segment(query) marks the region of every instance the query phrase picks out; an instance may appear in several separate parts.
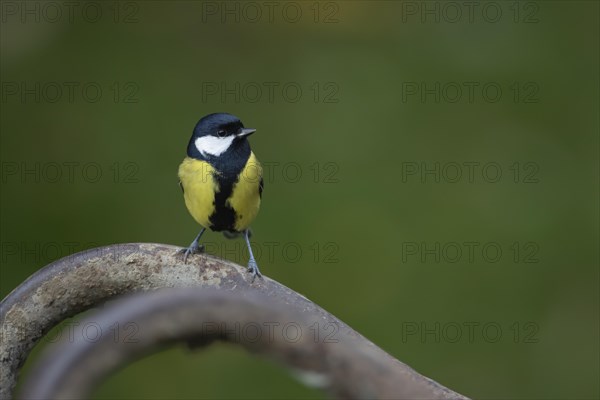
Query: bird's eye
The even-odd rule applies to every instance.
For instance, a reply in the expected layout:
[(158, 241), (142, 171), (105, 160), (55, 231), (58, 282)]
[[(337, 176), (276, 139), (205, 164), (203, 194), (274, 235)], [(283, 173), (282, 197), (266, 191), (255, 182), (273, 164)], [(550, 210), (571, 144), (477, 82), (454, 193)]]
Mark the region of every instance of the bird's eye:
[(225, 130), (219, 130), (217, 133), (219, 137), (221, 137), (225, 136), (226, 132)]

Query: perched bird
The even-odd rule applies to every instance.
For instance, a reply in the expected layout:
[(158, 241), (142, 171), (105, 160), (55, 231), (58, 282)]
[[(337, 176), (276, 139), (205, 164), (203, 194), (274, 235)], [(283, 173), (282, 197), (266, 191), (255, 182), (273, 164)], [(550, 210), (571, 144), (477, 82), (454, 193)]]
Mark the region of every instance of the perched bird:
[(247, 244), (249, 253), (248, 269), (253, 275), (253, 279), (261, 274), (253, 254), (250, 243), (250, 226), (259, 211), (263, 188), (262, 167), (252, 151), (247, 137), (257, 130), (245, 128), (240, 119), (228, 113), (214, 113), (206, 116), (199, 120), (195, 127), (187, 148), (187, 156), (179, 166), (178, 175), (186, 206), (191, 215), (203, 227), (189, 247), (183, 251), (185, 263), (189, 255), (203, 250), (198, 242), (207, 228), (213, 231), (223, 232), (227, 237), (243, 235)]

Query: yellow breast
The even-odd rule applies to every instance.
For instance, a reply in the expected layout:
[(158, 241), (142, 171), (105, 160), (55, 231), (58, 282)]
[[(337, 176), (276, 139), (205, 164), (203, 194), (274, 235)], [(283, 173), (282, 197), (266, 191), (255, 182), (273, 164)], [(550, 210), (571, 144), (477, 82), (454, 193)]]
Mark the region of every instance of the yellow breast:
[[(211, 228), (211, 217), (216, 212), (215, 201), (215, 193), (220, 191), (218, 180), (219, 172), (207, 162), (186, 157), (179, 167), (178, 175), (184, 191), (184, 198), (187, 209), (196, 221), (204, 227)], [(262, 182), (262, 167), (252, 152), (232, 189), (231, 194), (227, 199), (225, 206), (235, 211), (235, 224), (231, 228), (237, 231), (242, 231), (248, 228), (258, 213), (261, 201), (260, 186)]]
[(210, 227), (209, 219), (215, 210), (214, 201), (214, 193), (219, 190), (216, 182), (213, 178), (214, 169), (209, 163), (188, 157), (186, 157), (181, 164), (179, 168), (178, 175), (184, 191), (184, 198), (187, 209), (196, 221), (204, 227)]
[(257, 215), (259, 210), (261, 201), (260, 188), (262, 177), (262, 168), (259, 162), (252, 151), (250, 156), (240, 176), (238, 181), (233, 188), (232, 194), (228, 200), (228, 204), (236, 211), (236, 219), (235, 230), (242, 231), (248, 228)]

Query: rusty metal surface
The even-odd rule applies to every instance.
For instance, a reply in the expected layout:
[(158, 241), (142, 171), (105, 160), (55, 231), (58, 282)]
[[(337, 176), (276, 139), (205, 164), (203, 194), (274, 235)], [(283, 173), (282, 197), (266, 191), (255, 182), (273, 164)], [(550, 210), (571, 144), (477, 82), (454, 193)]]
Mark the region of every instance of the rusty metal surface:
[[(268, 278), (254, 280), (241, 266), (207, 255), (194, 255), (185, 265), (176, 253), (181, 248), (169, 245), (136, 243), (109, 246), (85, 251), (59, 260), (38, 271), (6, 297), (0, 304), (1, 337), (0, 342), (1, 380), (0, 398), (10, 398), (16, 382), (18, 372), (31, 350), (44, 334), (61, 321), (78, 313), (102, 304), (116, 296), (164, 288), (183, 287), (218, 289), (221, 294), (231, 294), (237, 298), (243, 293), (259, 296), (269, 304), (275, 304), (299, 320), (322, 320), (338, 325), (341, 337), (352, 342), (357, 351), (365, 352), (377, 368), (370, 375), (382, 391), (374, 397), (384, 397), (384, 388), (396, 379), (404, 383), (404, 392), (397, 392), (400, 388), (395, 387), (393, 398), (403, 397), (403, 393), (422, 393), (415, 390), (424, 390), (428, 398), (464, 398), (414, 371), (379, 348), (333, 316), (301, 295)], [(376, 377), (388, 374), (396, 378), (381, 380)], [(338, 366), (341, 372), (347, 370), (347, 364), (342, 363)]]

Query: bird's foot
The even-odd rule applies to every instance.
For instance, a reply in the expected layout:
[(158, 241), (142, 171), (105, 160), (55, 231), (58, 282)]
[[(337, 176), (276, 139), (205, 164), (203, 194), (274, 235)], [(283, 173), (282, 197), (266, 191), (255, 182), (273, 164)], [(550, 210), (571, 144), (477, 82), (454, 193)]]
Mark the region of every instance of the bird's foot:
[(248, 272), (252, 273), (253, 275), (252, 281), (253, 283), (256, 278), (257, 277), (262, 277), (262, 275), (255, 260), (254, 259), (250, 259), (248, 263)]
[(192, 245), (187, 248), (179, 250), (177, 254), (183, 254), (183, 260), (185, 264), (190, 254), (197, 254), (204, 253), (205, 248), (204, 245)]

